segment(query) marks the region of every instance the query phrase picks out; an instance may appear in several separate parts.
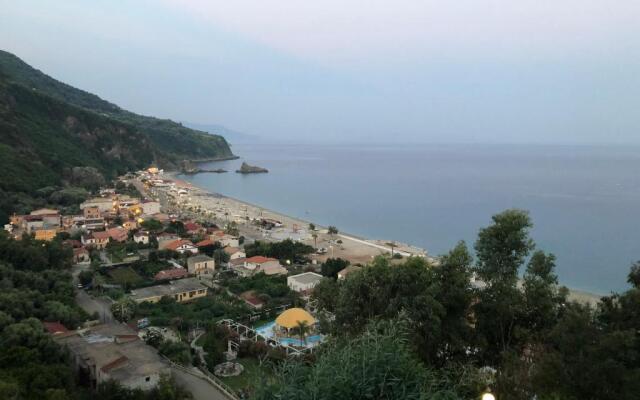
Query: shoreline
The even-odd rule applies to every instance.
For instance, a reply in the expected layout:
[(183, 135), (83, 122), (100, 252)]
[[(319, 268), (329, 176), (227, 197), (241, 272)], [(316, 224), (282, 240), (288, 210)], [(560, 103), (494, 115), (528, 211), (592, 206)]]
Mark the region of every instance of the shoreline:
[[(373, 256), (391, 253), (400, 253), (404, 258), (412, 255), (423, 256), (428, 260), (437, 262), (437, 258), (431, 257), (426, 250), (417, 248), (408, 244), (396, 242), (392, 240), (370, 239), (345, 232), (340, 232), (332, 237), (334, 247), (336, 237), (349, 242), (349, 245), (341, 246), (341, 251), (335, 251), (335, 257), (340, 257), (343, 252), (342, 258), (353, 260), (352, 263), (365, 263), (371, 260)], [(182, 173), (178, 171), (165, 171), (165, 177), (177, 183), (181, 183), (194, 191), (197, 204), (204, 208), (211, 205), (198, 202), (200, 196), (208, 198), (226, 201), (224, 205), (238, 212), (244, 211), (248, 214), (247, 210), (250, 209), (264, 218), (269, 218), (281, 221), (285, 227), (298, 225), (301, 230), (306, 230), (311, 222), (316, 226), (316, 232), (320, 233), (322, 229), (326, 231), (327, 227), (303, 218), (292, 216), (239, 199), (225, 195), (221, 193), (208, 190), (179, 177)], [(575, 289), (567, 287), (569, 291), (568, 300), (588, 304), (594, 307), (604, 295), (580, 289)], [(382, 244), (389, 242), (395, 243), (399, 246), (393, 249)], [(328, 254), (318, 258), (319, 263), (332, 255)], [(408, 251), (408, 249), (421, 250), (424, 253)], [(348, 256), (354, 252), (351, 247), (356, 247), (355, 256)], [(300, 240), (309, 245), (309, 238)], [(363, 245), (369, 251), (363, 251)]]
[[(230, 155), (232, 156), (220, 157), (207, 158), (199, 159), (189, 159), (185, 161), (187, 161), (198, 164), (203, 163), (233, 160), (240, 159), (240, 157), (236, 155)], [(170, 171), (167, 173), (174, 173), (174, 171)]]

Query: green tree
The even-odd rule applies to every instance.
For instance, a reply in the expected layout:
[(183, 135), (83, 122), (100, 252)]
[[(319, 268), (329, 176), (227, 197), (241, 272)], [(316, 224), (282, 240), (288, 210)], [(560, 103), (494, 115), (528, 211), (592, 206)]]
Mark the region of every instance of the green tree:
[(480, 230), (475, 247), (477, 255), (477, 272), (481, 279), (490, 284), (499, 281), (516, 284), (519, 269), (534, 246), (533, 240), (529, 238), (529, 231), (532, 225), (529, 215), (526, 211), (512, 209), (493, 216), (493, 224)]
[(544, 335), (556, 325), (563, 305), (566, 301), (567, 294), (568, 292), (566, 288), (558, 288), (558, 281), (555, 271), (555, 256), (552, 254), (546, 254), (542, 251), (536, 251), (532, 256), (527, 266), (524, 277), (523, 290), (525, 298), (525, 326), (531, 336), (531, 340), (538, 342), (542, 340)]
[(481, 341), (484, 361), (490, 364), (497, 365), (503, 354), (520, 345), (527, 335), (522, 329), (522, 319), (525, 313), (525, 300), (523, 294), (517, 287), (518, 271), (534, 245), (529, 236), (529, 231), (532, 226), (528, 213), (521, 210), (507, 210), (492, 217), (493, 224), (480, 230), (475, 246), (477, 257), (477, 265), (475, 271), (487, 286), (478, 293), (479, 300), (474, 308), (474, 313), (477, 321), (476, 328)]
[(340, 284), (336, 280), (324, 278), (314, 288), (312, 295), (312, 299), (316, 300), (319, 308), (331, 312), (335, 312), (338, 298), (340, 294)]
[(412, 354), (409, 342), (409, 322), (401, 318), (388, 321), (370, 323), (361, 335), (350, 339), (344, 338), (328, 343), (312, 365), (306, 365), (301, 362), (287, 362), (278, 370), (275, 378), (264, 382), (258, 388), (254, 398), (258, 400), (280, 399), (284, 400), (375, 399), (399, 400), (424, 399), (458, 399), (457, 384), (443, 384), (444, 380), (435, 371), (427, 370)]
[(341, 258), (329, 258), (322, 264), (321, 269), (321, 274), (326, 277), (336, 279), (338, 272), (350, 265), (350, 262)]
[(329, 226), (328, 229), (328, 233), (332, 235), (335, 235), (339, 233), (338, 229), (334, 226)]
[(141, 224), (141, 227), (151, 232), (158, 232), (162, 231), (164, 227), (162, 223), (160, 221), (153, 219), (146, 219), (148, 220), (144, 220)]
[(341, 284), (335, 307), (335, 322), (337, 331), (358, 332), (372, 319), (380, 318), (385, 319), (395, 318), (400, 312), (406, 312), (411, 323), (412, 337), (421, 357), (428, 358), (429, 348), (440, 337), (441, 321), (446, 311), (437, 299), (439, 287), (434, 270), (422, 258), (410, 258), (402, 264), (391, 267), (388, 260), (378, 256), (371, 265), (354, 274), (349, 275)]
[(435, 278), (438, 284), (438, 289), (434, 299), (442, 306), (445, 311), (441, 318), (441, 328), (437, 337), (429, 343), (424, 343), (424, 347), (427, 352), (425, 356), (429, 361), (441, 366), (453, 362), (466, 361), (468, 350), (473, 341), (473, 332), (470, 325), (471, 306), (474, 296), (470, 283), (473, 259), (465, 243), (461, 241), (448, 253), (441, 258), (440, 266), (434, 268)]
[(297, 321), (297, 324), (295, 328), (300, 338), (300, 339), (304, 344), (306, 347), (307, 340), (307, 336), (310, 331), (310, 326), (309, 326), (307, 321)]
[(125, 322), (130, 320), (135, 314), (137, 306), (135, 302), (127, 298), (123, 298), (115, 303), (111, 307), (111, 311), (114, 317), (121, 322)]

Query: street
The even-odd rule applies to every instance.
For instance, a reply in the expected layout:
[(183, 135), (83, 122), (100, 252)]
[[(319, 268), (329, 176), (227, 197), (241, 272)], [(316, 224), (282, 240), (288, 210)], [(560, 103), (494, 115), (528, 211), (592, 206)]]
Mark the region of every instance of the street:
[(111, 304), (108, 300), (95, 298), (86, 293), (84, 290), (77, 290), (75, 299), (77, 304), (84, 310), (89, 314), (98, 313), (100, 321), (106, 323), (115, 321), (110, 310), (111, 308)]
[(195, 376), (183, 371), (180, 369), (173, 367), (172, 370), (172, 374), (176, 382), (177, 383), (186, 388), (193, 394), (194, 400), (229, 400), (229, 398), (224, 395), (216, 388), (204, 379)]

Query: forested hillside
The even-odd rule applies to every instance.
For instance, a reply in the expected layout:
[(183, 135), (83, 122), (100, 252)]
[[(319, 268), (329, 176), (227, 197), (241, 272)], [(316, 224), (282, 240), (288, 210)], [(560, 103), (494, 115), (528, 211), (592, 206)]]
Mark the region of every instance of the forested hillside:
[(62, 83), (33, 68), (12, 54), (0, 50), (0, 170), (2, 174), (0, 181), (0, 221), (5, 220), (8, 213), (21, 210), (22, 206), (48, 204), (50, 194), (70, 186), (84, 187), (84, 182), (78, 182), (78, 168), (85, 168), (81, 173), (99, 174), (109, 178), (129, 170), (138, 169), (154, 163), (163, 167), (172, 167), (185, 159), (229, 158), (233, 155), (225, 139), (220, 136), (212, 135), (186, 128), (175, 122), (137, 115), (101, 99), (97, 96)]

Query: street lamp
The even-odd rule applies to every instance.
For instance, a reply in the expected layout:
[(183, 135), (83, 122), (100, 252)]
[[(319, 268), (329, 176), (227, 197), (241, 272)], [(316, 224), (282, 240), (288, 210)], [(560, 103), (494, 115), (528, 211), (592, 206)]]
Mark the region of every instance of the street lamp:
[(482, 394), (481, 399), (482, 400), (496, 400), (495, 396), (491, 393), (491, 390), (487, 388), (487, 390)]

